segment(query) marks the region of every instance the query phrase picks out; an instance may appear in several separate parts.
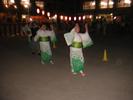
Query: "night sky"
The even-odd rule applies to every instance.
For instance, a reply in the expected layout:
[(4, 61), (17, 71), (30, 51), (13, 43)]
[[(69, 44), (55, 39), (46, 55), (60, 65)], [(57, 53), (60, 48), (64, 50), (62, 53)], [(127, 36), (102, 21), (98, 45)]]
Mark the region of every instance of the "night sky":
[(71, 15), (81, 11), (82, 7), (83, 6), (79, 6), (82, 4), (83, 0), (46, 0), (47, 4), (47, 8), (46, 6), (47, 10), (48, 10), (52, 12), (62, 13), (71, 14)]

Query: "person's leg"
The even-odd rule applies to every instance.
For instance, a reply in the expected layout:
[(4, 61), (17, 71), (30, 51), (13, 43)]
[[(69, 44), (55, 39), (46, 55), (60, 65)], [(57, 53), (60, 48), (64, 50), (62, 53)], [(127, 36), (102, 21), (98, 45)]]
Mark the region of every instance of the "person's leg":
[(82, 77), (86, 76), (86, 75), (81, 69), (80, 73)]

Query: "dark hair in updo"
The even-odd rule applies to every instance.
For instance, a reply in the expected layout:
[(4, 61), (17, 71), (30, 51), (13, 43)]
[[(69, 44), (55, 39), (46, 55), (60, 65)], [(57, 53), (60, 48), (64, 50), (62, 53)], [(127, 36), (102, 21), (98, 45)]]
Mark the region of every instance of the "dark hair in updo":
[(81, 22), (77, 21), (79, 22), (75, 22), (78, 23), (80, 28), (80, 32), (78, 33), (85, 33), (86, 29), (85, 31), (85, 24), (84, 23), (80, 21)]

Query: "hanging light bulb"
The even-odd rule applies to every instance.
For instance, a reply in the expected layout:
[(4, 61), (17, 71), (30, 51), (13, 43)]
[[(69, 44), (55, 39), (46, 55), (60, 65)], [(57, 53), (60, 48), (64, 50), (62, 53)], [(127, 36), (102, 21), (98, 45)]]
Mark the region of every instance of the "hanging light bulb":
[(69, 17), (69, 21), (71, 21), (71, 17)]
[(50, 17), (50, 12), (47, 12), (47, 16)]
[(61, 14), (60, 19), (63, 20), (63, 16)]
[(46, 14), (45, 13), (44, 9), (42, 12), (42, 15)]
[(85, 16), (84, 15), (82, 19), (85, 20)]
[(40, 13), (40, 9), (38, 7), (37, 9), (37, 13), (39, 14)]
[(79, 22), (81, 20), (81, 16), (79, 16), (78, 18)]
[(78, 18), (74, 17), (74, 21), (78, 20), (76, 19)]
[(92, 15), (89, 15), (90, 20), (92, 17)]
[(65, 20), (66, 22), (68, 18), (66, 17), (68, 16), (65, 16)]
[(57, 14), (55, 14), (54, 17), (57, 18)]

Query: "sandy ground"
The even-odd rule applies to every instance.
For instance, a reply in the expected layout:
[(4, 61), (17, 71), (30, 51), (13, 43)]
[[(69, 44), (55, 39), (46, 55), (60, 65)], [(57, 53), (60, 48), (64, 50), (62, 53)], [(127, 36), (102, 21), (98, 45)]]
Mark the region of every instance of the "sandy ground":
[[(133, 48), (132, 43), (123, 39), (115, 39), (112, 41), (108, 40), (104, 41), (94, 41), (94, 45), (90, 48), (84, 49), (85, 65), (85, 69), (86, 77), (82, 77), (79, 75), (74, 76), (70, 71), (69, 58), (69, 51), (68, 47), (64, 45), (64, 43), (59, 42), (56, 49), (53, 49), (53, 54), (54, 64), (46, 64), (42, 65), (40, 62), (40, 58), (39, 55), (32, 55), (26, 39), (22, 38), (10, 38), (12, 39), (1, 40), (0, 51), (0, 100), (133, 100), (133, 59), (132, 61), (133, 55)], [(102, 61), (104, 53), (103, 52), (105, 48), (107, 51), (107, 56), (108, 60), (106, 63)]]

